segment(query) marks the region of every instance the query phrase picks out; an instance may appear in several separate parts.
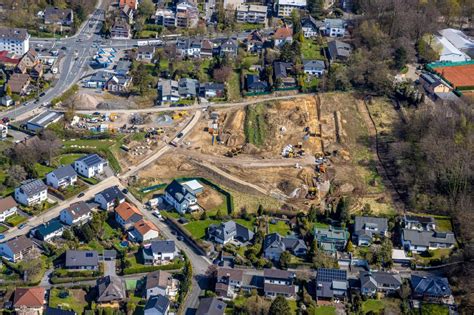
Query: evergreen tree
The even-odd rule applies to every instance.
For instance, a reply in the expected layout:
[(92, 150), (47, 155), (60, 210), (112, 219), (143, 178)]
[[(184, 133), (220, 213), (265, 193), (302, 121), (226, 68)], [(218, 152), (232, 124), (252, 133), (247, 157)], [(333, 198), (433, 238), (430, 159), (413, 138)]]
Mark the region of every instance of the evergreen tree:
[(269, 310), (269, 315), (275, 315), (290, 314), (291, 310), (287, 300), (283, 297), (278, 295), (272, 303)]

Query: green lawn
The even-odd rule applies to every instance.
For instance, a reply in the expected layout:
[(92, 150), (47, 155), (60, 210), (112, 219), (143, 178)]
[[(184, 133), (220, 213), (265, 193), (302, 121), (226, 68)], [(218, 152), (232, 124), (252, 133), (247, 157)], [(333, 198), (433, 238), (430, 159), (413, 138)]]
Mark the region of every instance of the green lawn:
[(108, 149), (117, 142), (113, 139), (103, 139), (95, 140), (81, 139), (77, 139), (75, 140), (71, 140), (63, 141), (63, 143), (64, 147), (68, 148), (73, 147), (79, 148), (100, 149)]
[(235, 71), (233, 71), (230, 76), (227, 82), (227, 97), (229, 101), (233, 101), (240, 100), (241, 98), (240, 89), (240, 85), (239, 74)]
[(251, 230), (255, 229), (254, 228), (255, 219), (253, 218), (249, 221), (242, 219), (234, 219), (235, 222), (241, 225), (246, 227)]
[(135, 289), (137, 285), (137, 280), (125, 280), (126, 286), (126, 290), (135, 290)]
[(436, 218), (436, 230), (442, 232), (449, 232), (453, 230), (452, 227), (451, 220), (448, 218)]
[(74, 153), (70, 154), (64, 154), (59, 156), (58, 161), (58, 165), (68, 165), (73, 163), (73, 162), (81, 157), (82, 157), (86, 154), (77, 153)]
[(415, 255), (417, 259), (418, 260), (422, 263), (420, 264), (429, 265), (430, 265), (431, 261), (440, 259), (444, 257), (448, 257), (450, 255), (451, 249), (446, 249), (442, 248), (444, 249), (436, 249), (431, 251), (429, 251), (433, 253), (433, 256), (431, 257), (424, 257), (420, 254), (417, 254)]
[(296, 314), (297, 312), (297, 308), (298, 310), (297, 304), (295, 300), (288, 300), (288, 304), (289, 304), (291, 310), (291, 314)]
[(7, 218), (5, 222), (14, 227), (15, 226), (16, 226), (27, 220), (27, 218), (23, 216), (16, 214)]
[(313, 227), (313, 229), (317, 227), (318, 228), (329, 228), (329, 225), (324, 223), (318, 222), (314, 222)]
[(192, 234), (195, 239), (200, 239), (205, 237), (205, 233), (208, 226), (212, 224), (217, 224), (221, 222), (221, 221), (209, 219), (205, 220), (193, 221), (188, 223), (183, 227), (187, 230)]
[(421, 315), (447, 315), (449, 314), (449, 310), (447, 306), (443, 305), (433, 304), (422, 304), (421, 311)]
[[(51, 307), (59, 307), (63, 309), (75, 311), (78, 314), (83, 314), (84, 310), (88, 303), (86, 302), (84, 298), (80, 298), (80, 296), (85, 294), (82, 290), (62, 290), (53, 288), (50, 290), (49, 305)], [(67, 296), (60, 293), (66, 294), (64, 293), (67, 292)], [(82, 295), (80, 291), (84, 293)]]
[(301, 50), (303, 59), (309, 59), (324, 60), (324, 56), (321, 53), (321, 49), (322, 47), (316, 44), (314, 40), (306, 39), (301, 46)]
[(320, 306), (316, 308), (315, 311), (314, 315), (334, 315), (336, 314), (336, 310), (334, 306)]
[(37, 163), (35, 163), (34, 168), (38, 176), (38, 178), (42, 178), (46, 177), (46, 174), (54, 170), (54, 168)]
[(5, 225), (0, 225), (0, 233), (3, 233), (8, 230), (8, 227), (4, 226)]
[(370, 299), (362, 303), (362, 309), (364, 313), (367, 313), (371, 311), (375, 313), (377, 313), (385, 308), (385, 306), (382, 300), (378, 300)]
[(281, 221), (279, 220), (274, 224), (268, 223), (269, 225), (269, 233), (278, 233), (282, 236), (287, 236), (290, 231), (290, 227), (286, 223), (285, 221)]

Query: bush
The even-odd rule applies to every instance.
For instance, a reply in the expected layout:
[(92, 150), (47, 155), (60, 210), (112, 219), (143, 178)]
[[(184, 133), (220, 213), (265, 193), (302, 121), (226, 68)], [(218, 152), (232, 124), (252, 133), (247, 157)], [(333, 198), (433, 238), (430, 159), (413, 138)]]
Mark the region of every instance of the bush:
[(165, 265), (154, 266), (150, 266), (146, 265), (127, 268), (124, 269), (123, 272), (124, 275), (127, 275), (139, 273), (144, 273), (151, 272), (159, 270), (174, 270), (179, 269), (183, 267), (183, 263), (181, 260), (177, 260), (176, 262)]

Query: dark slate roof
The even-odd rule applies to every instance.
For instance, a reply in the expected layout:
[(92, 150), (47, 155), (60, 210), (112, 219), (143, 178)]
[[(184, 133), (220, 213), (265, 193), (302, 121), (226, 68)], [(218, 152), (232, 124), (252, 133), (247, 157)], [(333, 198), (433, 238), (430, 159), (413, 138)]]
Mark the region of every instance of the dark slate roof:
[(285, 247), (282, 241), (282, 237), (277, 233), (272, 233), (267, 235), (266, 235), (264, 239), (263, 248), (264, 251), (271, 249), (277, 249), (283, 251), (285, 250)]
[(220, 83), (212, 82), (208, 82), (200, 85), (201, 88), (205, 90), (215, 90), (217, 91), (224, 90), (225, 87), (224, 84)]
[(174, 241), (172, 240), (159, 240), (155, 241), (152, 241), (150, 245), (150, 249), (155, 253), (174, 253), (176, 250), (176, 246)]
[(165, 288), (169, 285), (167, 284), (172, 280), (172, 276), (171, 274), (167, 272), (162, 270), (158, 270), (147, 274), (145, 287), (147, 290), (150, 289), (157, 287)]
[(62, 166), (51, 172), (51, 173), (55, 174), (56, 178), (59, 180), (64, 178), (76, 176), (76, 173), (74, 169), (71, 165), (65, 165), (67, 166)]
[(393, 274), (385, 272), (374, 272), (360, 271), (360, 277), (361, 287), (370, 287), (372, 288), (374, 284), (375, 287), (380, 286), (400, 286), (402, 283), (400, 276)]
[(98, 194), (102, 195), (106, 201), (107, 202), (111, 202), (117, 199), (117, 198), (121, 200), (126, 198), (125, 197), (125, 196), (116, 185), (111, 187), (107, 188), (102, 191), (99, 193)]
[(66, 209), (65, 210), (70, 214), (73, 219), (75, 219), (79, 218), (88, 213), (91, 212), (91, 209), (89, 205), (83, 201), (79, 201), (74, 203), (73, 203)]
[(302, 26), (303, 27), (305, 28), (314, 27), (312, 28), (316, 29), (318, 28), (318, 24), (316, 20), (310, 15), (308, 15), (308, 17), (303, 18), (301, 22)]
[(65, 266), (68, 267), (92, 266), (97, 266), (99, 261), (98, 259), (98, 255), (97, 251), (81, 250), (67, 250), (66, 253)]
[(61, 308), (55, 308), (47, 306), (45, 311), (44, 315), (76, 315), (77, 313), (73, 311), (60, 309)]
[(289, 62), (280, 62), (276, 61), (278, 62), (274, 62), (274, 69), (275, 77), (278, 78), (285, 78), (288, 76), (287, 69), (293, 67), (293, 64)]
[(259, 75), (255, 75), (249, 74), (248, 76), (247, 74), (246, 81), (247, 89), (251, 90), (254, 89), (267, 89), (268, 87), (268, 86), (267, 82), (263, 81), (260, 80), (258, 76)]
[(115, 259), (117, 255), (117, 251), (115, 250), (104, 250), (103, 253), (103, 258), (106, 259)]
[(451, 290), (447, 278), (438, 277), (434, 276), (424, 277), (415, 275), (411, 275), (411, 280), (412, 288), (415, 295), (426, 295), (436, 297), (443, 297), (451, 295)]
[(23, 235), (6, 241), (5, 243), (15, 255), (25, 250), (34, 246), (34, 244), (32, 240)]
[(335, 40), (328, 43), (328, 48), (331, 59), (341, 58), (348, 58), (352, 51), (352, 48), (350, 44), (345, 43), (338, 40)]
[(98, 294), (97, 301), (100, 302), (109, 302), (121, 300), (126, 298), (125, 288), (122, 281), (119, 277), (115, 276), (108, 276), (97, 279), (97, 290)]
[(323, 282), (342, 281), (346, 281), (347, 279), (347, 272), (344, 270), (337, 269), (319, 268), (317, 271), (317, 282)]
[(37, 237), (41, 237), (43, 238), (59, 230), (64, 228), (64, 225), (57, 219), (52, 219), (52, 220), (46, 223), (42, 224), (36, 229), (35, 234)]
[(100, 157), (99, 155), (95, 154), (89, 154), (89, 155), (82, 157), (76, 160), (76, 161), (80, 161), (84, 163), (85, 165), (89, 167), (101, 164), (101, 163), (105, 163), (105, 160)]
[(443, 243), (451, 245), (455, 245), (456, 241), (453, 233), (448, 232), (424, 231), (413, 230), (407, 229), (403, 229), (402, 234), (403, 240), (408, 241), (413, 245), (420, 246), (424, 246), (428, 247), (432, 243)]
[(285, 246), (286, 251), (287, 250), (294, 251), (299, 248), (302, 248), (307, 249), (307, 247), (304, 241), (301, 239), (290, 237), (285, 237), (287, 238), (282, 238), (282, 241)]
[(161, 313), (163, 315), (168, 308), (170, 304), (170, 300), (166, 297), (160, 294), (161, 295), (151, 297), (147, 302), (145, 307), (145, 311), (147, 310), (154, 309)]
[(435, 222), (434, 218), (429, 216), (423, 216), (409, 215), (405, 215), (403, 220), (406, 222), (417, 222), (421, 224), (434, 224)]
[(0, 30), (0, 38), (3, 39), (10, 39), (22, 41), (27, 39), (29, 35), (26, 29), (18, 28), (5, 28), (1, 27)]
[(264, 292), (266, 293), (271, 292), (279, 294), (286, 294), (295, 295), (296, 291), (296, 289), (294, 285), (282, 285), (276, 284), (264, 283)]
[(325, 69), (325, 65), (324, 61), (320, 60), (304, 60), (303, 63), (304, 69), (307, 70), (323, 70)]
[(205, 298), (201, 299), (199, 306), (195, 314), (198, 315), (223, 315), (225, 311), (226, 305), (227, 304), (223, 302), (214, 297), (209, 297), (211, 298)]
[(266, 268), (265, 270), (264, 268), (264, 278), (283, 279), (291, 281), (295, 276), (296, 275), (292, 272), (286, 270), (276, 269), (270, 269)]
[(180, 202), (185, 199), (185, 195), (187, 194), (191, 194), (191, 192), (187, 191), (184, 186), (175, 180), (174, 180), (166, 187), (165, 192), (172, 196), (177, 202)]
[(24, 181), (20, 187), (20, 188), (23, 192), (25, 194), (28, 196), (32, 196), (41, 192), (48, 189), (47, 188), (47, 187), (42, 180), (38, 179), (30, 179), (32, 180)]

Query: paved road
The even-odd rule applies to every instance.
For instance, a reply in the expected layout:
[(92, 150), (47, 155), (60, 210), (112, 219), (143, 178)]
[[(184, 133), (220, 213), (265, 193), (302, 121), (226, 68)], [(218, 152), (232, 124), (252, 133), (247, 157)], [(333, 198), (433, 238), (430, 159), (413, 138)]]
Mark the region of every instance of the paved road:
[[(191, 110), (198, 109), (217, 108), (234, 107), (245, 106), (264, 102), (269, 101), (288, 100), (301, 97), (306, 96), (314, 95), (314, 93), (302, 93), (298, 94), (285, 96), (273, 96), (258, 98), (242, 102), (230, 103), (209, 103), (197, 105), (193, 105), (184, 107), (155, 107), (143, 109), (125, 109), (103, 110), (99, 110), (100, 113), (106, 114), (115, 113), (131, 113), (129, 112), (143, 113), (164, 112), (168, 111)], [(97, 108), (93, 110), (76, 110), (77, 113), (84, 114), (92, 114), (98, 111)]]

